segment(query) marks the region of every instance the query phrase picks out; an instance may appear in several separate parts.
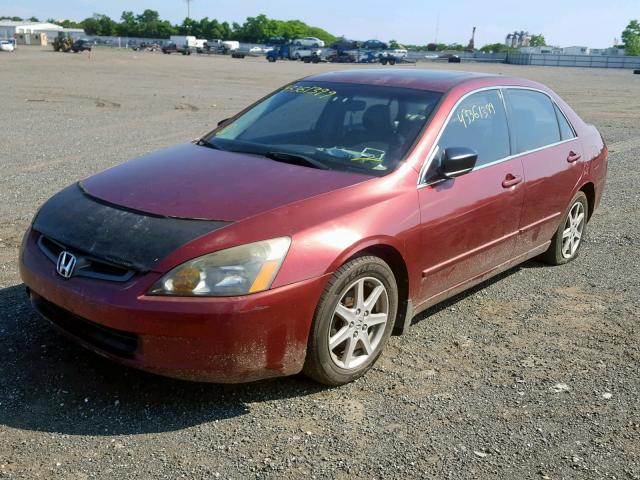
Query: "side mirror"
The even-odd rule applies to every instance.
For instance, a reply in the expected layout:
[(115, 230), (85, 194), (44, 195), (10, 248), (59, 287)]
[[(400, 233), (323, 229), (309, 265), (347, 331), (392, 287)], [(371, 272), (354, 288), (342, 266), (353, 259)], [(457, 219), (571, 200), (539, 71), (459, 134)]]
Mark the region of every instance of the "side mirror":
[(452, 147), (444, 149), (439, 169), (439, 173), (445, 178), (454, 178), (463, 175), (472, 171), (476, 163), (478, 155), (476, 151), (465, 147)]
[(219, 121), (217, 125), (217, 126), (221, 126), (230, 120), (230, 118), (226, 118), (224, 119)]

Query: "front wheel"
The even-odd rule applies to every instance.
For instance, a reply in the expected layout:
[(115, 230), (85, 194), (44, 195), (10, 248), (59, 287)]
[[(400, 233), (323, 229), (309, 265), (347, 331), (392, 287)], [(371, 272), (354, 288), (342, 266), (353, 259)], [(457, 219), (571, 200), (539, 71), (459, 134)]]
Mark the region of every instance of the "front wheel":
[(586, 195), (580, 190), (574, 197), (564, 215), (547, 251), (540, 256), (540, 259), (546, 263), (553, 265), (561, 265), (573, 260), (578, 256), (579, 250), (586, 231), (586, 226), (588, 215), (588, 203)]
[(364, 375), (378, 359), (392, 331), (398, 304), (398, 291), (395, 278), (389, 266), (378, 257), (366, 256), (354, 259), (338, 269), (328, 283), (317, 307), (308, 342), (307, 356), (303, 370), (306, 375), (321, 383), (334, 386), (348, 383)]

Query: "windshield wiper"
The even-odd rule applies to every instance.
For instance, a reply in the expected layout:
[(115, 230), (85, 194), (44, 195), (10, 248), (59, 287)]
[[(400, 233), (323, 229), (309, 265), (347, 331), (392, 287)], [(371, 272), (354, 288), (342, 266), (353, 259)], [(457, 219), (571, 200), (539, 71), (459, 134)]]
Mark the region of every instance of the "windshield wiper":
[(196, 145), (203, 146), (209, 148), (218, 150), (222, 150), (220, 147), (214, 144), (213, 143), (202, 138), (201, 138), (196, 141)]
[(276, 151), (264, 152), (264, 156), (273, 160), (286, 163), (302, 166), (306, 166), (325, 170), (330, 168), (328, 166), (321, 162), (306, 155)]

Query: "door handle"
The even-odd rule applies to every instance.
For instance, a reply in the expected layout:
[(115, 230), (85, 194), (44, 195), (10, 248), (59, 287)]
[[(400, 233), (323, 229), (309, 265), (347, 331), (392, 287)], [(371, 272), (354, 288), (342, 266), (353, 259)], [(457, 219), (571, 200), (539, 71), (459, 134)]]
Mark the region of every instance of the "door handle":
[(522, 176), (510, 174), (507, 174), (505, 178), (502, 182), (502, 186), (505, 188), (509, 188), (518, 184), (522, 182), (523, 179)]
[(567, 158), (567, 162), (571, 163), (575, 162), (581, 158), (581, 154), (577, 154), (572, 151), (570, 151), (568, 156)]

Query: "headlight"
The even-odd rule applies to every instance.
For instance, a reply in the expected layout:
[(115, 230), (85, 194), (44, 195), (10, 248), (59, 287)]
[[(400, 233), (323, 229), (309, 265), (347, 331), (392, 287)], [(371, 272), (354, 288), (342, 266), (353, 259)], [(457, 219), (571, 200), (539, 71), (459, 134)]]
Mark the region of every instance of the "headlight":
[(160, 279), (148, 292), (152, 295), (195, 296), (233, 296), (259, 292), (269, 289), (285, 257), (291, 242), (289, 236), (243, 245), (212, 253), (196, 258), (174, 268)]

